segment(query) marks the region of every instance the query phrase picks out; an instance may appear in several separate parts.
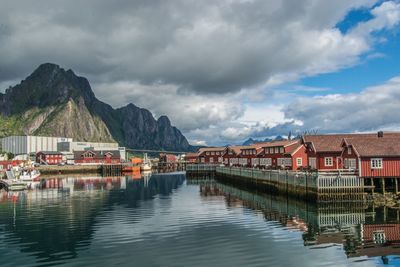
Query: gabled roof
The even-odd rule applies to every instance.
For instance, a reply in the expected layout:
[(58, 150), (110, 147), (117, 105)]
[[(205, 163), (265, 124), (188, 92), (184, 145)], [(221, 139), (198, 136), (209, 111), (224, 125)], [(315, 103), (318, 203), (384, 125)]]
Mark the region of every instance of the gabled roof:
[(187, 158), (192, 157), (196, 157), (200, 154), (198, 153), (194, 153), (188, 152), (190, 153), (186, 153), (185, 156)]
[(199, 154), (206, 152), (215, 152), (219, 151), (217, 152), (224, 151), (225, 149), (225, 147), (208, 147), (204, 148), (200, 148), (198, 151), (198, 155)]
[(62, 155), (62, 154), (61, 152), (53, 151), (40, 151), (37, 153), (40, 153), (46, 155)]
[(300, 142), (300, 140), (283, 140), (281, 141), (274, 141), (266, 143), (265, 142), (262, 146), (263, 148), (272, 147), (285, 147), (293, 145)]
[[(310, 144), (315, 152), (330, 152), (341, 153), (342, 149), (341, 145), (344, 138), (348, 139), (346, 138), (357, 139), (367, 138), (378, 139), (377, 133), (357, 133), (355, 134), (337, 134), (315, 135), (309, 135), (303, 136), (302, 141), (305, 144)], [(400, 132), (384, 132), (381, 138), (385, 139), (390, 138), (400, 138)]]
[(82, 158), (82, 157), (84, 154), (89, 152), (93, 154), (95, 159), (102, 159), (108, 154), (112, 155), (112, 158), (120, 158), (120, 154), (119, 150), (106, 150), (102, 151), (92, 150), (86, 150), (82, 151), (74, 151), (74, 158), (77, 159)]
[(285, 150), (285, 154), (293, 155), (304, 145), (301, 143), (296, 144), (298, 145), (294, 145), (290, 146), (286, 149)]
[(362, 157), (400, 157), (400, 137), (389, 137), (385, 138), (367, 137), (362, 138), (344, 138), (342, 145), (345, 146), (352, 146), (357, 156)]

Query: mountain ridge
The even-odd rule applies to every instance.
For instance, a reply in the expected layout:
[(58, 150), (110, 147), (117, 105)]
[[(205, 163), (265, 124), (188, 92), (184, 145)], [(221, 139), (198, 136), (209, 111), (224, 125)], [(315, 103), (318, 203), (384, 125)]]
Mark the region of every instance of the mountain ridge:
[(72, 70), (66, 70), (53, 63), (43, 63), (20, 83), (7, 89), (4, 93), (0, 93), (0, 136), (15, 134), (29, 134), (70, 137), (84, 141), (96, 141), (109, 142), (116, 141), (122, 145), (131, 148), (182, 151), (190, 151), (194, 149), (188, 142), (178, 128), (172, 126), (168, 116), (161, 116), (156, 120), (150, 111), (138, 107), (131, 103), (125, 106), (115, 109), (108, 104), (97, 99), (86, 77), (77, 76)]

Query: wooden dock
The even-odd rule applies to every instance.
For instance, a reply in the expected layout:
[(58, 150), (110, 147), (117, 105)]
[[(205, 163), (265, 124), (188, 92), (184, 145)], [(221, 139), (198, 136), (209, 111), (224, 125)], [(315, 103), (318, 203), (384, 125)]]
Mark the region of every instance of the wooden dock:
[(245, 186), (268, 192), (279, 194), (285, 194), (305, 199), (309, 199), (316, 200), (320, 202), (339, 201), (365, 201), (364, 184), (363, 179), (361, 179), (351, 172), (325, 172), (321, 173), (315, 172), (300, 172), (281, 170), (263, 170), (247, 168), (230, 167), (226, 167), (215, 165), (205, 165), (198, 164), (187, 166), (187, 176), (189, 180), (195, 177), (201, 177), (206, 173), (209, 175), (215, 175), (215, 178)]

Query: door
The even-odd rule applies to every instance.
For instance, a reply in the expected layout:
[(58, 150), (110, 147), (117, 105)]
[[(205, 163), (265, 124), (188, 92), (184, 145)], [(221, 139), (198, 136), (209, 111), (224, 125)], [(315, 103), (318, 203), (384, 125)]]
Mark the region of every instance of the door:
[(311, 169), (317, 169), (316, 162), (316, 158), (314, 157), (310, 157), (309, 160), (309, 165)]

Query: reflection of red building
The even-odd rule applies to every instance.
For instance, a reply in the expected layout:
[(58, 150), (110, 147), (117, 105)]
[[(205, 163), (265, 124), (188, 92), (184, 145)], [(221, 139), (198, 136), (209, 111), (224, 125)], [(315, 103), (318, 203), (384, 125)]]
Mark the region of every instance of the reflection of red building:
[(363, 225), (363, 236), (364, 244), (358, 248), (355, 254), (351, 255), (353, 257), (365, 256), (372, 257), (379, 257), (389, 255), (398, 255), (400, 247), (400, 224), (379, 224), (375, 225), (373, 224), (371, 225)]
[(379, 224), (375, 225), (371, 224), (373, 225), (364, 225), (363, 228), (363, 237), (364, 241), (369, 242), (381, 243), (381, 241), (399, 241), (400, 243), (400, 224)]
[(36, 162), (40, 164), (51, 165), (56, 165), (61, 163), (62, 161), (62, 154), (58, 152), (45, 151), (41, 151), (36, 154)]
[(117, 164), (121, 163), (121, 159), (120, 154), (118, 150), (114, 151), (101, 151), (87, 150), (85, 151), (74, 151), (74, 158), (75, 164)]

